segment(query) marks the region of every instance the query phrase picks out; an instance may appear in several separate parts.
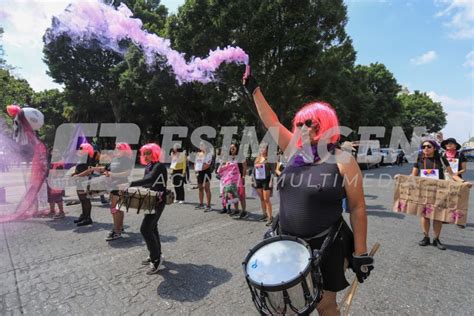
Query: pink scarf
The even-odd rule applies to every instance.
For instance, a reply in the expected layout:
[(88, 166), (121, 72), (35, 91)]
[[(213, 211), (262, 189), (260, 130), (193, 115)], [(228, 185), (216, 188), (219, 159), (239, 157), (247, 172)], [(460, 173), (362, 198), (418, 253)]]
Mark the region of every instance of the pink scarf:
[(457, 151), (455, 150), (447, 150), (446, 153), (446, 157), (449, 158), (455, 158)]

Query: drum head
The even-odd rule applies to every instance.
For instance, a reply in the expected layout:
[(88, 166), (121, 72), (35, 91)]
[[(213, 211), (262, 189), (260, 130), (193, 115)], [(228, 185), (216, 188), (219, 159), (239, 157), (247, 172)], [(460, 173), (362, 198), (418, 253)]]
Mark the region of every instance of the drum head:
[(301, 273), (305, 272), (310, 264), (310, 260), (311, 256), (309, 251), (305, 245), (296, 241), (290, 240), (277, 240), (267, 244), (256, 250), (254, 254), (250, 258), (247, 263), (246, 270), (250, 281), (263, 286), (275, 286), (287, 283), (299, 277)]

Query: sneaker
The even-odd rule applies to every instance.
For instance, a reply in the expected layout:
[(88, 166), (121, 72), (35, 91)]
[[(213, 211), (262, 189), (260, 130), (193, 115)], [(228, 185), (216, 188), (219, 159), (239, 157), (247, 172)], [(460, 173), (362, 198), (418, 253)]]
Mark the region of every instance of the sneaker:
[(263, 222), (267, 220), (267, 215), (265, 214), (263, 215), (262, 215), (256, 219), (259, 220), (257, 221)]
[(184, 204), (184, 202), (185, 201), (182, 200), (178, 201), (178, 204)]
[(272, 217), (268, 218), (268, 219), (265, 225), (267, 226), (267, 227), (272, 225), (273, 221), (273, 217)]
[(433, 241), (433, 246), (437, 247), (440, 250), (446, 250), (446, 247), (442, 244), (438, 238), (434, 238)]
[(204, 205), (202, 204), (200, 204), (196, 206), (195, 209), (204, 209)]
[(222, 214), (226, 214), (227, 212), (227, 208), (226, 207), (222, 207), (224, 208), (218, 213)]
[(249, 215), (247, 211), (244, 211), (242, 210), (239, 215), (238, 219), (244, 219), (248, 217)]
[(59, 212), (59, 213), (54, 215), (53, 218), (55, 220), (65, 218), (65, 213), (63, 212)]
[(88, 218), (90, 219), (85, 219), (82, 221), (77, 223), (78, 228), (79, 227), (83, 226), (92, 225), (93, 223), (92, 219)]
[(84, 216), (82, 213), (75, 221), (74, 219), (74, 223), (76, 223), (76, 224), (83, 221), (84, 220)]
[(204, 210), (204, 212), (210, 212), (212, 210), (211, 206), (206, 206)]
[(421, 246), (426, 246), (430, 244), (430, 238), (425, 236), (418, 244)]
[(174, 203), (178, 203), (178, 200), (174, 200)]
[(107, 235), (106, 241), (110, 241), (118, 239), (122, 237), (121, 234), (122, 233), (117, 233), (113, 231), (111, 231), (108, 236)]
[(161, 259), (154, 262), (150, 262), (150, 268), (146, 273), (147, 275), (151, 275), (156, 274), (161, 270), (163, 269), (162, 261)]

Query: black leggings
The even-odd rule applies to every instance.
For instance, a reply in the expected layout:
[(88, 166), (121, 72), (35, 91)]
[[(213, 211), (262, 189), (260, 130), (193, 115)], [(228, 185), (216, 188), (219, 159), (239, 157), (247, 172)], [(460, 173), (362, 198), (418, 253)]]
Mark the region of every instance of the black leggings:
[(175, 189), (176, 195), (176, 200), (180, 201), (184, 201), (185, 197), (184, 187), (185, 179), (185, 178), (182, 173), (183, 170), (173, 170), (172, 175), (173, 184)]
[(152, 262), (159, 260), (161, 255), (161, 245), (160, 238), (158, 230), (158, 222), (165, 207), (165, 203), (161, 203), (156, 206), (156, 214), (149, 214), (145, 215), (141, 225), (140, 231), (146, 243), (149, 253)]
[(84, 219), (90, 219), (91, 217), (91, 209), (92, 207), (90, 199), (87, 196), (86, 192), (82, 190), (78, 190), (77, 193), (79, 199), (81, 203), (82, 209), (82, 215)]

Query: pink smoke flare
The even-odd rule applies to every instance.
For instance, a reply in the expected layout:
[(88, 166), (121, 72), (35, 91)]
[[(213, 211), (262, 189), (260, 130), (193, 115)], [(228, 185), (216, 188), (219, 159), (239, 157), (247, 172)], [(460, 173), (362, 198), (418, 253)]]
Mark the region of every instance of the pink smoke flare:
[(123, 2), (117, 9), (98, 1), (82, 1), (78, 3), (69, 5), (63, 13), (53, 19), (53, 24), (45, 39), (46, 45), (63, 34), (69, 36), (76, 45), (93, 40), (98, 41), (102, 47), (115, 51), (121, 54), (125, 53), (119, 44), (121, 40), (129, 39), (143, 50), (148, 64), (152, 66), (155, 54), (166, 57), (167, 63), (172, 69), (179, 84), (196, 81), (203, 83), (208, 83), (214, 80), (214, 73), (222, 63), (248, 64), (249, 56), (239, 47), (228, 46), (222, 49), (211, 50), (207, 58), (192, 57), (190, 62), (186, 62), (184, 54), (172, 49), (170, 41), (148, 32), (142, 28), (143, 24), (139, 18), (132, 18), (133, 14)]

